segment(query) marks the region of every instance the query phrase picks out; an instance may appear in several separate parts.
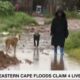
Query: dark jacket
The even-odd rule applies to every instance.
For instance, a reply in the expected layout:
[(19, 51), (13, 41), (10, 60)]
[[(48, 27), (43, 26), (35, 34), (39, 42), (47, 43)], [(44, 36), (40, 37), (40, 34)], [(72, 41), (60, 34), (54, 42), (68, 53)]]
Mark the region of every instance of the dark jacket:
[(58, 46), (64, 47), (65, 39), (66, 38), (68, 37), (68, 26), (65, 14), (66, 13), (62, 12), (62, 17), (60, 19), (58, 16), (58, 12), (56, 12), (55, 17), (52, 21), (51, 29), (51, 33), (52, 37), (51, 42), (52, 45), (56, 46), (60, 45)]
[(34, 36), (34, 40), (40, 40), (40, 34), (38, 33), (36, 33), (32, 36)]

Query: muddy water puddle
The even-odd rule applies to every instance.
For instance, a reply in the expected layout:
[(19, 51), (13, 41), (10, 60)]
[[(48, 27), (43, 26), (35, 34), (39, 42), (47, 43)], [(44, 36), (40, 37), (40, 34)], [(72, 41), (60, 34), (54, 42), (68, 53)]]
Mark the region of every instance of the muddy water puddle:
[[(53, 47), (52, 49), (51, 46), (51, 41), (50, 39), (51, 37), (48, 32), (44, 32), (46, 33), (41, 33), (41, 37), (40, 44), (39, 48), (35, 48), (33, 45), (33, 33), (29, 33), (29, 35), (27, 34), (26, 33), (21, 35), (21, 39), (18, 43), (16, 54), (17, 58), (22, 62), (19, 64), (14, 66), (10, 66), (7, 68), (3, 70), (28, 70), (26, 71), (30, 70), (28, 71), (33, 70), (41, 70), (39, 71), (44, 70), (44, 71), (46, 70), (50, 70), (48, 71), (53, 70), (78, 70), (80, 69), (80, 65), (75, 61), (69, 58), (67, 58), (69, 57), (65, 54), (63, 59), (60, 59), (60, 54), (59, 52), (57, 56), (54, 55)], [(4, 42), (0, 45), (0, 49), (5, 51), (5, 47), (4, 40), (1, 40)], [(13, 56), (13, 49), (10, 50), (12, 51), (8, 54), (11, 56)], [(5, 38), (0, 38), (3, 39)]]

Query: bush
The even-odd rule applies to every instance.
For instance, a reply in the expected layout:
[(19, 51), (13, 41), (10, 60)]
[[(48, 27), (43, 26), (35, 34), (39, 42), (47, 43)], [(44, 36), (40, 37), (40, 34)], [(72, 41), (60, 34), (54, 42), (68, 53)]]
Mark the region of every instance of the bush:
[(69, 50), (77, 48), (80, 48), (80, 32), (79, 31), (77, 32), (71, 32), (67, 40), (66, 41), (65, 49), (69, 51)]
[[(32, 16), (28, 15), (27, 13), (23, 13), (23, 12), (18, 12), (15, 14), (15, 18), (17, 18), (16, 20), (18, 20), (19, 23), (22, 24), (26, 25), (26, 24), (28, 25), (33, 23), (33, 24), (37, 24), (36, 21), (33, 18)], [(17, 21), (16, 22), (17, 22)]]
[(66, 41), (65, 48), (66, 51), (69, 56), (79, 61), (80, 61), (80, 31), (76, 32), (71, 32), (70, 35)]
[(14, 13), (14, 7), (13, 6), (10, 2), (6, 1), (0, 1), (0, 16), (4, 16), (13, 15)]
[(80, 19), (80, 14), (76, 11), (67, 11), (66, 14), (68, 18), (72, 18), (73, 20), (73, 18), (78, 19)]
[(71, 49), (68, 53), (69, 56), (79, 61), (80, 63), (80, 48), (76, 48), (78, 49)]
[(10, 16), (1, 17), (0, 20), (0, 31), (10, 31), (15, 28), (16, 30), (20, 30), (23, 25), (28, 25), (32, 24), (36, 25), (37, 24), (35, 20), (34, 21), (33, 17), (29, 16), (29, 15), (22, 12), (16, 12), (14, 15)]

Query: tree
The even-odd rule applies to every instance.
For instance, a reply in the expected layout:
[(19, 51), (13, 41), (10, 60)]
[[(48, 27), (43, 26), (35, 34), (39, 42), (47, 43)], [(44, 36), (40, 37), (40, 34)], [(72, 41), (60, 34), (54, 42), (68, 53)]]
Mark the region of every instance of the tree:
[(78, 8), (80, 4), (80, 0), (62, 0), (62, 4), (64, 8), (65, 9), (70, 10), (70, 11), (78, 9)]

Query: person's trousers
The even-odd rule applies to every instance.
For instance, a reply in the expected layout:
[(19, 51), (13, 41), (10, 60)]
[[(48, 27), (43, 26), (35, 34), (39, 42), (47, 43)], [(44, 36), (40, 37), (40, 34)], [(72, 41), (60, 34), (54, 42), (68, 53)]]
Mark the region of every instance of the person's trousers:
[[(60, 54), (62, 58), (64, 55), (64, 47), (61, 47), (60, 45), (60, 52), (62, 54)], [(57, 54), (57, 46), (54, 46), (54, 53)]]
[(38, 48), (39, 44), (39, 40), (34, 39), (34, 46), (37, 46)]

